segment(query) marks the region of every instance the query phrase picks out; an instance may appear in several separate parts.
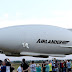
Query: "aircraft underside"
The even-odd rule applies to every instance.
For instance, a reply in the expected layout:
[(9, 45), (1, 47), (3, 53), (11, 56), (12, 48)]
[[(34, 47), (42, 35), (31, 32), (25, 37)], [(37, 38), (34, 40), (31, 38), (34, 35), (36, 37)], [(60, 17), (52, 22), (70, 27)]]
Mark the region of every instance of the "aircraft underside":
[(48, 54), (38, 53), (30, 52), (26, 52), (16, 53), (4, 52), (1, 50), (0, 51), (1, 54), (5, 54), (7, 56), (12, 56), (16, 57), (23, 56), (28, 56), (37, 57), (44, 58), (48, 58), (49, 56), (56, 57), (65, 57), (67, 55), (61, 54)]

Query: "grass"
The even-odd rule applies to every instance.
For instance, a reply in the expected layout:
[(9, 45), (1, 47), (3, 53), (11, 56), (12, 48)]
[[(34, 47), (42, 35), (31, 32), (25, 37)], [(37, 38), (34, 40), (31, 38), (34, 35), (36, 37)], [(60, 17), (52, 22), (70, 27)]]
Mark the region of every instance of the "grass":
[(18, 67), (21, 65), (18, 63), (12, 63), (12, 65), (15, 69), (14, 72), (16, 72)]

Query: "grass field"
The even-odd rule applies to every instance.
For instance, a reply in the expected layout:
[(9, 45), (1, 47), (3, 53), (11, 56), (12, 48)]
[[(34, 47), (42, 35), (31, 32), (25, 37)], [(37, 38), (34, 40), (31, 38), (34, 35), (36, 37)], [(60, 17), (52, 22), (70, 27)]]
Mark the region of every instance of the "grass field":
[(21, 65), (18, 63), (12, 63), (12, 66), (16, 69), (12, 72), (16, 72), (18, 67)]

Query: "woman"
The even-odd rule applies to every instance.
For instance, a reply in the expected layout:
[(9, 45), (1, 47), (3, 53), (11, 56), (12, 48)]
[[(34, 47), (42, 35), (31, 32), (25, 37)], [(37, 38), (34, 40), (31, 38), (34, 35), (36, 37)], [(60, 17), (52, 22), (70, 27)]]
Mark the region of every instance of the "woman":
[(47, 63), (45, 66), (45, 72), (49, 72), (49, 65)]
[(36, 71), (37, 72), (41, 72), (41, 68), (39, 64), (37, 64)]

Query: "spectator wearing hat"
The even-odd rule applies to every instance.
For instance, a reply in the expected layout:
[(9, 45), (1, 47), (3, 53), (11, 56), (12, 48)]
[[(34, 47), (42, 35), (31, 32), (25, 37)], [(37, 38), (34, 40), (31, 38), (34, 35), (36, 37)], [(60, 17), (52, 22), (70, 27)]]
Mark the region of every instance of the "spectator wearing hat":
[(36, 71), (37, 72), (41, 72), (41, 68), (39, 64), (37, 64)]

